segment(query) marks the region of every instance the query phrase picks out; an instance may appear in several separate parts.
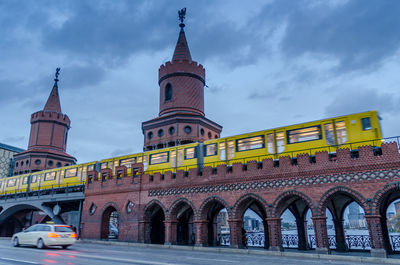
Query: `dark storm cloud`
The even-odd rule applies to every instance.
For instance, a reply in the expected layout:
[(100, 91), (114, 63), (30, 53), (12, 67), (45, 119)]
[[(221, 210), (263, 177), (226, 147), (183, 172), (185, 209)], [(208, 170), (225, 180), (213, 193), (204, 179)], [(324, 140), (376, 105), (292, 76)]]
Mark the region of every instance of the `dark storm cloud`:
[(286, 31), (281, 44), (282, 50), (288, 58), (300, 56), (309, 53), (321, 53), (334, 56), (340, 60), (339, 70), (351, 70), (364, 69), (375, 66), (389, 56), (393, 55), (400, 47), (400, 1), (383, 1), (373, 0), (369, 1), (359, 0), (350, 0), (344, 3), (335, 5), (329, 5), (329, 1), (288, 1), (276, 1), (269, 5), (265, 5), (254, 23), (267, 24), (274, 22), (286, 23)]

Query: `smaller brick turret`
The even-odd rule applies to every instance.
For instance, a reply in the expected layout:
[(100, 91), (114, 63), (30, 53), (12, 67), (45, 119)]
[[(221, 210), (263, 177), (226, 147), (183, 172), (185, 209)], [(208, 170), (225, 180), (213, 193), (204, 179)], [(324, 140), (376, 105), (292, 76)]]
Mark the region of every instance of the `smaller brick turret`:
[(142, 123), (142, 128), (145, 139), (144, 142), (144, 150), (149, 150), (195, 142), (201, 142), (208, 139), (219, 138), (222, 128), (220, 125), (206, 118), (204, 112), (204, 100), (205, 70), (203, 66), (192, 60), (191, 55), (184, 31), (183, 19), (181, 18), (180, 30), (178, 39), (172, 59), (159, 67), (159, 73), (160, 98), (159, 107), (159, 117)]
[(66, 150), (68, 131), (71, 123), (69, 117), (61, 112), (61, 108), (58, 90), (58, 76), (59, 68), (57, 69), (55, 83), (43, 110), (33, 113), (30, 120), (31, 127), (28, 150), (14, 156), (15, 163), (14, 166), (14, 174), (18, 174), (43, 170), (74, 164), (76, 163), (76, 159), (65, 152)]

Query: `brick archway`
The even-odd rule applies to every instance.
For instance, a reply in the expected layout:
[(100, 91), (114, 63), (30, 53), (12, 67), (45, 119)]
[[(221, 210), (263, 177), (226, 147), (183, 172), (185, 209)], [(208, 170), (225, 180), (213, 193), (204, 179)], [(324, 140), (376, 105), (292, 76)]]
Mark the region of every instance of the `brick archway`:
[(165, 224), (167, 214), (167, 210), (163, 203), (158, 200), (154, 199), (145, 205), (143, 213), (143, 220), (144, 227), (143, 231), (145, 234), (143, 235), (145, 243), (160, 244), (164, 244), (165, 240)]
[[(268, 205), (266, 201), (260, 196), (253, 193), (249, 193), (242, 196), (238, 199), (233, 207), (232, 214), (233, 212), (233, 219), (236, 220), (236, 229), (230, 229), (237, 233), (238, 243), (237, 241), (239, 247), (248, 246), (250, 242), (250, 246), (262, 247), (268, 249), (270, 245), (269, 242), (269, 238), (268, 227), (266, 219), (268, 217), (267, 210)], [(263, 233), (259, 232), (247, 231), (242, 223), (244, 222), (244, 214), (249, 208), (254, 212), (261, 218)], [(262, 245), (262, 239), (259, 238), (263, 238), (264, 243)]]
[(308, 196), (301, 192), (295, 190), (291, 190), (280, 194), (275, 200), (272, 205), (271, 213), (271, 217), (278, 218), (279, 218), (286, 208), (288, 208), (293, 201), (291, 202), (287, 202), (287, 200), (292, 198), (304, 201), (309, 209), (311, 210), (313, 217), (316, 213), (316, 208), (314, 203), (311, 198), (308, 197)]
[[(308, 250), (310, 247), (308, 243), (308, 239), (306, 221), (306, 216), (309, 209), (310, 209), (313, 217), (315, 214), (315, 205), (311, 198), (301, 192), (294, 190), (290, 190), (280, 194), (278, 197), (277, 197), (272, 205), (272, 217), (277, 219), (281, 219), (283, 213), (288, 209), (295, 218), (297, 234), (297, 248), (300, 250)], [(296, 235), (282, 235), (282, 231), (280, 231), (283, 246), (289, 246), (293, 239), (291, 238)], [(276, 224), (275, 230), (282, 230), (280, 225)]]
[(172, 244), (187, 245), (194, 245), (195, 241), (195, 228), (194, 223), (197, 212), (195, 206), (191, 201), (186, 198), (179, 198), (173, 203), (169, 209), (169, 215), (167, 225), (167, 241)]
[(390, 236), (388, 226), (387, 214), (387, 210), (391, 203), (400, 198), (400, 182), (395, 182), (386, 185), (380, 190), (376, 193), (371, 201), (371, 208), (372, 215), (377, 217), (377, 220), (379, 217), (379, 223), (382, 236), (382, 241), (384, 249), (389, 253), (393, 253), (394, 251), (390, 242)]
[(108, 239), (112, 238), (117, 239), (119, 235), (118, 227), (120, 222), (121, 222), (121, 212), (118, 206), (113, 202), (108, 203), (102, 207), (101, 217), (100, 234), (100, 239)]
[(212, 196), (210, 197), (209, 197), (205, 200), (203, 202), (199, 208), (197, 214), (197, 219), (201, 220), (205, 220), (207, 217), (207, 211), (209, 210), (213, 203), (219, 203), (227, 209), (228, 215), (231, 219), (233, 215), (232, 210), (228, 203), (225, 200), (218, 196)]
[(316, 208), (315, 216), (319, 216), (324, 217), (326, 213), (327, 204), (329, 203), (329, 200), (339, 194), (342, 194), (350, 198), (360, 205), (363, 209), (365, 214), (366, 215), (370, 213), (370, 208), (364, 196), (360, 193), (354, 190), (347, 187), (339, 186), (332, 188), (325, 192), (321, 197)]

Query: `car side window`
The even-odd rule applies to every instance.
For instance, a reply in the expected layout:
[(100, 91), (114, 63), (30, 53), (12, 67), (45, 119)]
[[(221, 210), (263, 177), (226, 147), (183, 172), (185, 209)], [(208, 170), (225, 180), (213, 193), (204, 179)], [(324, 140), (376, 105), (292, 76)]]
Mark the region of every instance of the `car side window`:
[(43, 226), (43, 229), (40, 231), (51, 231), (51, 227), (49, 226)]
[(24, 231), (26, 232), (30, 232), (35, 231), (36, 227), (37, 226), (32, 226), (28, 228)]

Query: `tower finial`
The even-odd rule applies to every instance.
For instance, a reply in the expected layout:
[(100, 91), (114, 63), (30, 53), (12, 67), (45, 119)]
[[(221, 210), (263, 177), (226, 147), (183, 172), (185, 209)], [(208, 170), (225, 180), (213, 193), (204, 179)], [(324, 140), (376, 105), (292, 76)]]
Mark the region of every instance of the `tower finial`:
[(186, 12), (186, 8), (184, 8), (178, 11), (179, 19), (181, 23), (179, 25), (183, 31), (183, 27), (185, 27), (185, 24), (183, 22), (185, 18)]
[(58, 80), (59, 82), (58, 75), (59, 77), (59, 72), (61, 68), (59, 66), (57, 69), (56, 67), (55, 80), (54, 78), (55, 84), (56, 87), (57, 85)]

